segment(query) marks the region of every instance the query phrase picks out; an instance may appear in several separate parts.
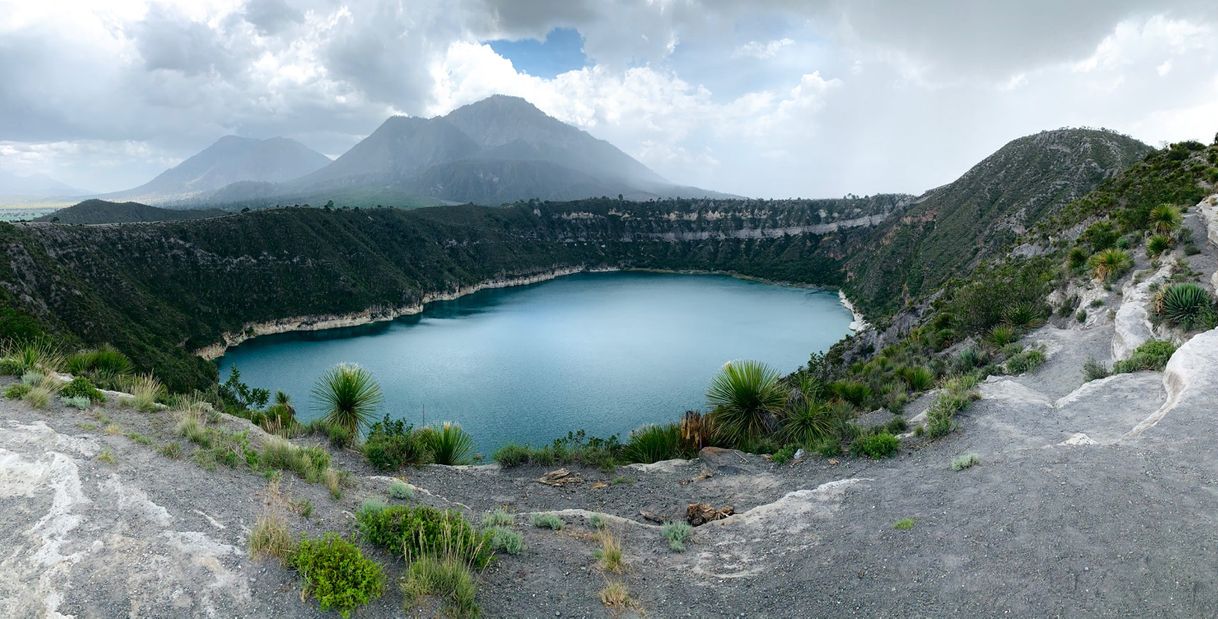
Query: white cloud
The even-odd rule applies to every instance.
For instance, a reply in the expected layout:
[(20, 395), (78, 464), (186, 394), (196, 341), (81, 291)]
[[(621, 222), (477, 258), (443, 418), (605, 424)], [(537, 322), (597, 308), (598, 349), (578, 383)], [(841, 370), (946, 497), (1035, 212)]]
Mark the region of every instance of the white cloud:
[(747, 57), (764, 60), (773, 58), (783, 49), (793, 46), (796, 42), (792, 39), (783, 37), (785, 38), (763, 42), (757, 41), (751, 41), (737, 47), (732, 54), (733, 58)]
[[(431, 116), (495, 93), (522, 95), (550, 114), (612, 142), (675, 181), (753, 195), (835, 195), (893, 190), (916, 191), (950, 180), (976, 160), (1018, 135), (1068, 124), (1107, 125), (1153, 143), (1166, 139), (1209, 138), (1218, 128), (1218, 6), (1199, 0), (1170, 0), (1150, 6), (1131, 0), (1077, 2), (973, 3), (861, 0), (857, 2), (762, 0), (747, 6), (716, 0), (551, 0), (523, 3), (510, 0), (118, 0), (107, 3), (0, 0), (0, 137), (0, 167), (50, 173), (72, 183), (105, 190), (127, 187), (228, 133), (292, 136), (330, 155), (338, 155), (394, 112)], [(502, 37), (539, 37), (558, 26), (579, 29), (590, 65), (546, 80), (522, 73), (481, 41)]]

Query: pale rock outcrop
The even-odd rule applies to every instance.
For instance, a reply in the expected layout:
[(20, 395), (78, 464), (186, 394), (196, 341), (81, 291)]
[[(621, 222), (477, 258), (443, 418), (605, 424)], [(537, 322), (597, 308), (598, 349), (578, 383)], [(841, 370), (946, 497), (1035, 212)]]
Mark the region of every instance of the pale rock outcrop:
[(1160, 268), (1152, 275), (1139, 282), (1131, 281), (1123, 288), (1121, 304), (1116, 313), (1114, 321), (1115, 330), (1112, 346), (1112, 357), (1114, 361), (1127, 359), (1137, 347), (1154, 337), (1153, 326), (1150, 321), (1150, 311), (1149, 307), (1153, 294), (1150, 289), (1156, 284), (1160, 284), (1168, 278), (1175, 263), (1174, 257), (1165, 260)]
[(1218, 328), (1194, 336), (1177, 350), (1165, 366), (1163, 374), (1163, 384), (1168, 397), (1161, 407), (1139, 423), (1122, 438), (1126, 439), (1135, 438), (1152, 428), (1171, 412), (1182, 406), (1204, 410), (1213, 410), (1214, 402), (1218, 402), (1218, 358)]

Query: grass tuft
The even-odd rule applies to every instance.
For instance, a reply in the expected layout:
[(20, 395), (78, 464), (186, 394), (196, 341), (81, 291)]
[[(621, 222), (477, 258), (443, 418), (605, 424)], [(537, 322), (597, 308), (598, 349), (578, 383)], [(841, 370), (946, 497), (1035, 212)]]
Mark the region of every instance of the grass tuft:
[(534, 527), (541, 528), (546, 528), (557, 531), (562, 529), (564, 525), (563, 519), (553, 514), (533, 514), (531, 518), (531, 522)]
[(296, 549), (286, 523), (282, 517), (268, 510), (259, 516), (250, 534), (249, 547), (251, 557), (256, 559), (271, 557), (282, 560), (289, 558)]
[(969, 453), (954, 458), (951, 463), (951, 468), (955, 471), (960, 471), (971, 467), (980, 463), (980, 459), (977, 454)]
[(668, 541), (670, 549), (675, 552), (684, 552), (686, 543), (692, 535), (693, 531), (693, 527), (686, 523), (682, 522), (671, 522), (664, 525), (661, 529), (662, 534)]
[(436, 598), (442, 603), (446, 615), (452, 617), (475, 617), (479, 615), (479, 608), (476, 599), (477, 590), (475, 577), (469, 566), (458, 558), (451, 556), (437, 557), (426, 555), (412, 561), (402, 582), (401, 588), (407, 609), (416, 605), (424, 598), (431, 597)]
[(414, 498), (414, 491), (411, 486), (399, 480), (395, 480), (390, 485), (388, 493), (391, 498), (401, 500), (409, 500)]
[(608, 530), (602, 530), (599, 535), (599, 539), (601, 546), (595, 553), (598, 560), (598, 566), (603, 572), (619, 574), (625, 570), (622, 545), (619, 538)]

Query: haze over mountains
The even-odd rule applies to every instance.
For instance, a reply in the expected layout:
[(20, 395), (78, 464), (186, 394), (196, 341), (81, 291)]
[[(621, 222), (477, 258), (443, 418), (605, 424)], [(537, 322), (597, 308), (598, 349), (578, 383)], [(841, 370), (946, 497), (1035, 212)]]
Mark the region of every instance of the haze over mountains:
[(393, 117), (334, 161), (286, 137), (258, 140), (228, 136), (140, 187), (103, 197), (172, 206), (267, 206), (290, 203), (323, 203), (333, 199), (338, 204), (411, 206), (451, 203), (499, 204), (523, 199), (564, 200), (617, 195), (637, 200), (661, 197), (713, 197), (725, 194), (672, 184), (608, 142), (552, 118), (521, 98), (497, 95), (433, 118)]
[(249, 181), (279, 182), (297, 178), (330, 164), (329, 158), (292, 139), (278, 137), (260, 140), (229, 135), (221, 138), (209, 147), (156, 177), (147, 183), (133, 189), (112, 194), (106, 197), (155, 202), (162, 202), (201, 197), (236, 182)]
[(0, 170), (0, 200), (15, 202), (26, 202), (83, 195), (88, 191), (74, 187), (43, 174), (27, 176), (22, 176)]

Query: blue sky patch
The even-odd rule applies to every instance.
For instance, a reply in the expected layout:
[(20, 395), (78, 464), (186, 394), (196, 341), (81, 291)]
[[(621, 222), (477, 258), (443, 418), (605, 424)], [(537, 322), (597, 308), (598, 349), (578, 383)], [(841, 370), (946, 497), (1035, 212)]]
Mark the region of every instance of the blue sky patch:
[(488, 41), (487, 44), (498, 54), (510, 60), (516, 69), (537, 77), (552, 78), (561, 73), (586, 66), (587, 59), (582, 50), (583, 39), (578, 30), (570, 28), (556, 28), (548, 32), (544, 41), (532, 39), (524, 39), (516, 41), (502, 40)]

